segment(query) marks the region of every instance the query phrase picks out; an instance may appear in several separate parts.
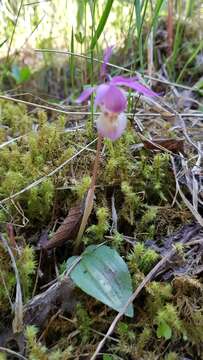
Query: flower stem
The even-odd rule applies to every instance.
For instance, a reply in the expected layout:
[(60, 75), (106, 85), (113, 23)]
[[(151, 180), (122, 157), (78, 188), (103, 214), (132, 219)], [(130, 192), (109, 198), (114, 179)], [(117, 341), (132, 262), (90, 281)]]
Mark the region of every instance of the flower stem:
[(87, 222), (92, 210), (93, 206), (94, 194), (98, 169), (99, 168), (100, 152), (101, 147), (102, 143), (102, 137), (103, 136), (99, 135), (97, 143), (97, 147), (95, 160), (93, 170), (91, 182), (90, 187), (88, 191), (85, 203), (85, 207), (80, 227), (76, 240), (74, 249), (74, 253), (78, 248), (81, 243), (81, 239), (83, 235)]

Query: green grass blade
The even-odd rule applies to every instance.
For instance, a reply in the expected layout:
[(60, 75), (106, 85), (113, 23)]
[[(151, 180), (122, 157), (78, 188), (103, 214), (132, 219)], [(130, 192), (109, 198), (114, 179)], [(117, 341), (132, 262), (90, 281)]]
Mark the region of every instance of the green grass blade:
[(203, 41), (201, 41), (199, 45), (194, 51), (190, 57), (185, 64), (177, 79), (177, 84), (183, 76), (184, 73), (190, 63), (194, 60), (197, 55), (203, 48)]
[(6, 43), (8, 39), (6, 39), (1, 43), (0, 44), (0, 48)]
[(94, 49), (95, 45), (96, 45), (98, 40), (100, 36), (101, 35), (106, 23), (111, 10), (112, 5), (114, 0), (108, 0), (106, 4), (105, 8), (102, 14), (100, 21), (93, 37), (91, 41), (90, 48), (93, 49)]
[[(136, 18), (136, 25), (137, 29), (138, 43), (139, 54), (140, 64), (143, 71), (144, 66), (143, 61), (143, 48), (142, 33), (143, 25), (146, 13), (148, 2), (148, 0), (146, 0), (141, 4), (140, 0), (135, 0), (134, 2)], [(142, 13), (143, 11), (143, 15)]]
[(136, 24), (138, 40), (138, 45), (139, 53), (140, 65), (143, 71), (143, 48), (141, 32), (141, 4), (140, 0), (135, 0), (134, 4), (135, 8), (136, 20)]
[(147, 8), (149, 0), (146, 0), (142, 7), (142, 8), (144, 7), (143, 13), (141, 21), (140, 30), (138, 35), (138, 39), (139, 41), (142, 31), (143, 25), (145, 18)]
[(140, 0), (135, 0), (134, 4), (135, 4), (136, 21), (137, 32), (138, 36), (139, 36), (141, 25), (141, 4)]
[(164, 0), (157, 0), (156, 3), (154, 11), (154, 14), (152, 20), (150, 29), (149, 34), (151, 31), (151, 29), (156, 27), (158, 21), (159, 13), (164, 2)]
[(70, 65), (70, 71), (71, 83), (73, 89), (74, 86), (74, 73), (75, 61), (73, 53), (74, 55), (74, 31), (72, 27), (71, 38), (71, 50)]
[(193, 13), (195, 2), (194, 0), (187, 0), (186, 5), (186, 17), (191, 17)]
[(21, 0), (18, 10), (18, 11), (15, 22), (13, 30), (11, 36), (10, 41), (8, 47), (7, 55), (6, 58), (6, 62), (8, 62), (11, 48), (12, 44), (16, 29), (17, 25), (20, 15), (23, 4), (23, 0)]

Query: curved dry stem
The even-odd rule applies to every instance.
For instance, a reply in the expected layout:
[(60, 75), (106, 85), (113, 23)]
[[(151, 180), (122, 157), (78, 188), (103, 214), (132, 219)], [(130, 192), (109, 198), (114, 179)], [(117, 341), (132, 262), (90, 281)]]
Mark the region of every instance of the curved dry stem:
[(97, 143), (97, 147), (95, 160), (93, 170), (92, 178), (89, 190), (88, 191), (86, 199), (84, 212), (80, 227), (75, 244), (74, 252), (75, 251), (76, 251), (81, 243), (81, 239), (83, 235), (87, 222), (92, 210), (93, 206), (94, 194), (96, 182), (97, 174), (99, 165), (100, 153), (101, 146), (102, 142), (102, 137), (103, 136), (99, 135)]

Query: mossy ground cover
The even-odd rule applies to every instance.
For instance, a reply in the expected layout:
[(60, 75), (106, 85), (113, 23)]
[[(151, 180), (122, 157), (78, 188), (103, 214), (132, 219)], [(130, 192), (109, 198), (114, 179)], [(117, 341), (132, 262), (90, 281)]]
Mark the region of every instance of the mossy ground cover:
[[(80, 154), (51, 176), (48, 175), (97, 137), (87, 117), (82, 130), (75, 130), (64, 114), (48, 119), (45, 111), (30, 111), (26, 106), (6, 101), (1, 101), (1, 142), (5, 143), (9, 138), (17, 138), (12, 142), (2, 147), (0, 160), (1, 176), (1, 231), (14, 251), (21, 282), (24, 305), (49, 281), (53, 280), (64, 268), (66, 259), (70, 256), (74, 246), (74, 238), (67, 241), (62, 247), (43, 253), (43, 262), (36, 247), (44, 230), (51, 237), (74, 204), (82, 200), (89, 186), (92, 167), (95, 155), (95, 144)], [(164, 238), (193, 220), (189, 211), (180, 199), (171, 207), (175, 193), (175, 184), (169, 154), (163, 151), (154, 151), (139, 147), (140, 139), (131, 118), (124, 136), (113, 144), (110, 140), (104, 140), (93, 212), (83, 239), (83, 249), (88, 244), (99, 244), (106, 239), (110, 245), (118, 250), (128, 264), (135, 289), (160, 258), (160, 254), (145, 244), (148, 239), (161, 246)], [(180, 359), (183, 353), (193, 359), (201, 358), (201, 351), (203, 322), (202, 307), (203, 298), (202, 285), (197, 278), (184, 273), (168, 281), (158, 280), (150, 283), (135, 303), (135, 316), (133, 320), (123, 319), (118, 325), (112, 340), (108, 341), (104, 349), (103, 359)], [(62, 311), (41, 328), (36, 328), (28, 325), (24, 330), (26, 355), (30, 359), (77, 359), (83, 354), (88, 358), (115, 315), (111, 310), (77, 290), (77, 302), (73, 313), (67, 314)], [(16, 280), (8, 254), (1, 243), (1, 285), (0, 290), (1, 330), (11, 327), (13, 316), (10, 303), (14, 301)], [(172, 138), (172, 132), (166, 128), (163, 121), (165, 135)], [(118, 224), (113, 223), (112, 200)], [(40, 183), (25, 189), (39, 179), (43, 179)], [(184, 248), (179, 256), (184, 258)], [(14, 195), (24, 189), (20, 195)], [(145, 137), (148, 131), (146, 127)]]
[[(202, 83), (202, 4), (198, 1), (113, 1), (96, 1), (74, 1), (79, 5), (72, 9), (78, 22), (74, 26), (67, 24), (66, 9), (60, 7), (56, 0), (44, 4), (50, 15), (47, 24), (43, 19), (43, 1), (25, 5), (10, 2), (2, 7), (1, 19), (7, 26), (0, 30), (0, 46), (6, 56), (0, 63), (0, 328), (0, 359), (49, 360), (89, 359), (113, 322), (116, 312), (83, 292), (67, 279), (69, 285), (63, 283), (67, 259), (74, 255), (81, 255), (87, 246), (104, 244), (116, 250), (128, 266), (134, 291), (161, 260), (172, 250), (175, 254), (154, 277), (147, 282), (133, 303), (134, 318), (122, 317), (96, 358), (106, 360), (203, 360), (203, 351), (202, 216), (202, 178)], [(94, 204), (80, 246), (75, 247), (77, 234), (84, 209), (87, 192), (90, 186), (98, 135), (95, 124), (96, 117), (92, 104), (76, 105), (75, 99), (88, 84), (99, 83), (100, 64), (91, 56), (101, 59), (104, 45), (112, 42), (111, 35), (117, 43), (111, 62), (116, 65), (108, 68), (110, 76), (121, 75), (142, 77), (160, 96), (152, 99), (128, 92), (127, 129), (117, 141), (103, 139), (95, 190)], [(30, 19), (31, 36), (46, 25), (46, 34), (39, 33), (32, 46), (42, 49), (34, 52), (30, 46), (28, 33), (21, 52), (12, 51), (24, 33), (24, 18)], [(67, 48), (70, 44), (69, 61), (53, 49), (61, 47)], [(173, 36), (170, 42), (170, 26), (172, 26)]]

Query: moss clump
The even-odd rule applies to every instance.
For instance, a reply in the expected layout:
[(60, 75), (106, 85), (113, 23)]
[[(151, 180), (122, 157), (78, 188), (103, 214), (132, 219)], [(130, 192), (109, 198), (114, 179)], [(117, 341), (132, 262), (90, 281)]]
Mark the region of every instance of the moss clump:
[(31, 294), (30, 295), (30, 291), (32, 288), (33, 283), (32, 279), (32, 275), (35, 273), (36, 267), (36, 263), (34, 249), (27, 245), (25, 247), (21, 249), (19, 258), (17, 262), (17, 266), (19, 270), (21, 284), (23, 292), (24, 298), (24, 302), (27, 302)]
[(0, 108), (1, 118), (0, 123), (3, 127), (7, 129), (6, 134), (13, 137), (23, 135), (32, 130), (32, 126), (34, 119), (33, 115), (28, 115), (26, 106), (22, 104), (15, 104), (11, 102), (1, 100), (0, 103)]
[[(34, 249), (28, 245), (25, 245), (23, 248), (19, 247), (17, 252), (15, 251), (16, 264), (19, 272), (20, 277), (20, 281), (23, 297), (24, 304), (29, 298), (31, 294), (30, 291), (32, 289), (33, 281), (33, 275), (35, 271), (36, 267), (36, 262), (35, 258)], [(2, 314), (6, 312), (11, 304), (10, 304), (8, 300), (9, 298), (11, 303), (12, 301), (13, 303), (15, 294), (14, 289), (16, 282), (14, 271), (11, 264), (11, 260), (8, 253), (4, 249), (2, 244), (0, 244), (0, 265), (1, 275), (0, 298), (0, 309)]]
[(159, 256), (155, 251), (151, 249), (147, 249), (143, 243), (137, 243), (134, 247), (133, 249), (128, 256), (128, 263), (131, 270), (136, 273), (137, 270), (142, 272), (146, 274), (150, 271), (159, 258)]
[(104, 235), (107, 231), (109, 228), (109, 221), (108, 223), (109, 214), (108, 209), (104, 207), (99, 207), (101, 208), (98, 208), (96, 213), (97, 219), (97, 224), (91, 225), (87, 230), (87, 234), (92, 238), (93, 242), (101, 242), (104, 237)]
[(25, 333), (26, 339), (27, 340), (26, 345), (26, 350), (27, 356), (29, 360), (66, 360), (71, 357), (72, 353), (72, 346), (67, 347), (65, 350), (54, 349), (50, 350), (45, 346), (40, 343), (37, 339), (38, 329), (34, 326), (27, 326)]
[(133, 187), (129, 185), (130, 184), (126, 181), (123, 181), (121, 184), (121, 189), (124, 195), (124, 202), (123, 204), (121, 213), (124, 218), (131, 224), (129, 225), (134, 225), (135, 223), (135, 217), (140, 205), (141, 201), (139, 195), (133, 191)]
[(9, 300), (9, 296), (11, 300), (11, 297), (12, 291), (15, 285), (15, 277), (12, 270), (9, 256), (7, 252), (4, 248), (2, 242), (0, 242), (0, 276), (1, 280), (0, 285), (0, 308), (1, 314), (6, 313), (8, 310), (10, 306)]
[(177, 334), (177, 337), (180, 336), (184, 335), (184, 330), (180, 321), (177, 310), (175, 306), (171, 304), (167, 304), (161, 309), (159, 309), (155, 319), (155, 323), (157, 326), (157, 337), (163, 337), (167, 340), (171, 338), (173, 331)]
[(85, 194), (88, 190), (90, 186), (91, 182), (91, 177), (89, 176), (85, 176), (81, 179), (83, 180), (78, 181), (75, 185), (73, 189), (73, 190), (76, 194), (78, 198), (82, 200)]
[(77, 322), (78, 326), (77, 326), (80, 332), (80, 335), (82, 343), (84, 344), (90, 341), (91, 331), (92, 320), (88, 314), (87, 310), (79, 303), (77, 306), (76, 310), (76, 314)]
[[(28, 115), (25, 107), (19, 107), (16, 112), (16, 106), (2, 102), (1, 104), (4, 115), (1, 120), (3, 125), (0, 137), (4, 142), (11, 136), (24, 135), (20, 139), (1, 149), (0, 166), (0, 201), (34, 183), (30, 188), (17, 196), (11, 201), (5, 201), (0, 211), (0, 218), (4, 223), (9, 221), (25, 227), (15, 227), (16, 237), (20, 250), (16, 256), (16, 260), (20, 275), (24, 301), (28, 300), (32, 291), (35, 270), (37, 265), (33, 250), (30, 246), (30, 234), (34, 235), (32, 242), (36, 243), (42, 228), (55, 229), (55, 225), (65, 218), (76, 199), (82, 201), (90, 185), (92, 166), (95, 156), (94, 151), (82, 151), (78, 157), (77, 152), (94, 138), (95, 134), (92, 128), (81, 132), (65, 132), (66, 118), (57, 117), (52, 123), (43, 111), (33, 115)], [(96, 190), (96, 204), (90, 217), (83, 244), (103, 243), (105, 235), (111, 235), (112, 246), (118, 249), (121, 255), (128, 262), (135, 289), (159, 260), (159, 255), (153, 250), (145, 246), (145, 239), (160, 240), (161, 236), (171, 232), (188, 220), (188, 212), (183, 208), (170, 207), (175, 186), (170, 174), (169, 155), (151, 152), (144, 149), (135, 151), (134, 145), (140, 141), (135, 132), (130, 126), (120, 139), (114, 143), (104, 139), (105, 151), (102, 152)], [(135, 303), (135, 319), (121, 322), (115, 331), (119, 342), (107, 344), (107, 349), (114, 357), (145, 359), (156, 359), (160, 354), (160, 348), (164, 350), (170, 337), (170, 345), (167, 349), (168, 354), (164, 353), (163, 358), (175, 359), (174, 349), (178, 340), (187, 348), (199, 350), (202, 339), (202, 316), (201, 312), (202, 298), (201, 286), (191, 278), (186, 287), (183, 282), (178, 284), (177, 280), (170, 284), (155, 281), (149, 284)], [(45, 336), (43, 345), (37, 341), (37, 330), (31, 326), (26, 330), (28, 359), (59, 359), (64, 360), (69, 357), (77, 358), (82, 352), (91, 353), (101, 337), (93, 329), (106, 333), (106, 322), (101, 322), (104, 312), (104, 307), (83, 294), (85, 305), (78, 305), (75, 315), (68, 326), (65, 320), (61, 328), (61, 319), (55, 319), (49, 330), (49, 334)], [(15, 278), (9, 257), (0, 244), (0, 266), (2, 281), (0, 288), (0, 309), (4, 315), (9, 313), (8, 294), (13, 302), (15, 285)], [(112, 197), (114, 197), (114, 204), (118, 222), (115, 234), (111, 232)], [(67, 253), (58, 248), (55, 254), (56, 265), (67, 260)], [(20, 131), (9, 119), (12, 112), (16, 115), (15, 122), (26, 121)], [(71, 340), (72, 346), (67, 346), (67, 335), (74, 330), (78, 331)], [(52, 270), (46, 265), (45, 280), (53, 278)], [(116, 315), (107, 308), (109, 321)], [(68, 163), (55, 172), (56, 168), (65, 162)], [(71, 240), (67, 247), (71, 250)], [(135, 247), (130, 243), (136, 240)], [(74, 160), (68, 161), (74, 155)], [(2, 230), (6, 232), (3, 223)], [(63, 271), (64, 264), (59, 271)], [(189, 345), (185, 345), (186, 338)]]
[[(27, 115), (25, 107), (4, 103), (1, 104), (3, 114), (1, 119), (2, 125), (11, 126), (13, 136), (16, 135), (16, 130), (12, 123), (8, 123), (8, 119), (15, 113), (13, 120), (21, 129), (21, 133), (24, 137), (8, 146), (4, 147), (1, 151), (0, 166), (1, 174), (0, 195), (2, 200), (22, 190), (39, 179), (45, 177), (39, 185), (34, 186), (28, 191), (23, 192), (18, 198), (20, 206), (23, 210), (25, 216), (29, 219), (30, 225), (35, 221), (47, 222), (50, 216), (55, 194), (55, 183), (56, 177), (46, 177), (53, 170), (64, 161), (65, 158), (72, 156), (74, 150), (71, 146), (67, 148), (66, 144), (69, 135), (64, 134), (61, 130), (61, 120), (52, 125), (48, 123), (46, 114), (43, 112), (39, 112), (36, 118)], [(16, 217), (16, 222), (21, 221), (20, 214), (12, 204), (8, 203), (5, 215), (5, 220), (10, 221), (9, 217)], [(24, 116), (28, 117), (29, 128), (21, 128), (21, 120), (24, 124)], [(37, 131), (31, 130), (35, 123)], [(10, 126), (8, 132), (10, 132)], [(59, 178), (59, 184), (61, 179)]]

